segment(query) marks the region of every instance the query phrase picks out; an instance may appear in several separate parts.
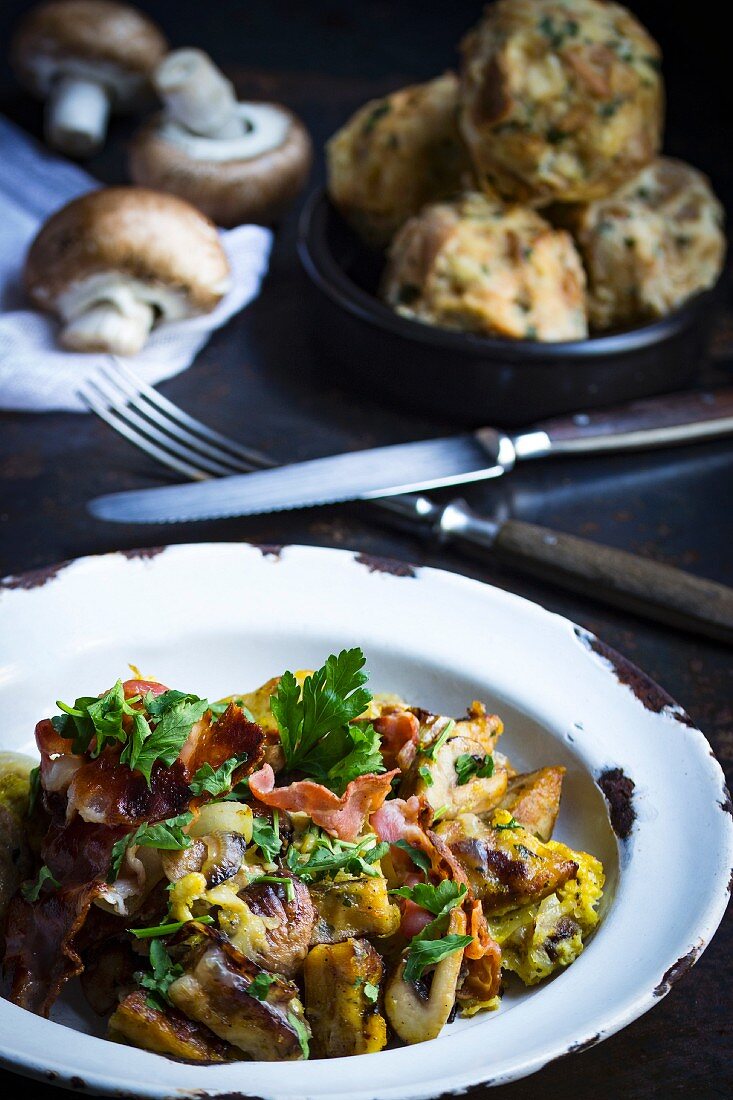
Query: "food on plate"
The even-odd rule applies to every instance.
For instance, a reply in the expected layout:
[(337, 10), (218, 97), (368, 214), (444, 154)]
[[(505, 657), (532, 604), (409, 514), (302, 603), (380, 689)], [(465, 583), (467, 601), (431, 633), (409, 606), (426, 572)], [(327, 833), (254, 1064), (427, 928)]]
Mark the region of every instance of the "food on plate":
[(368, 102), (331, 138), (326, 147), (329, 195), (336, 206), (368, 244), (377, 247), (385, 246), (402, 224), (426, 203), (454, 195), (472, 182), (468, 157), (457, 129), (458, 83), (455, 74), (449, 72), (429, 82), (405, 88), (380, 99)]
[(0, 947), (2, 943), (2, 925), (7, 908), (21, 881), (30, 874), (32, 867), (32, 857), (26, 823), (31, 787), (31, 774), (35, 766), (34, 760), (21, 754), (10, 752), (0, 752)]
[(309, 134), (298, 118), (281, 104), (265, 102), (238, 102), (232, 85), (201, 50), (181, 49), (168, 53), (152, 74), (153, 83), (164, 104), (164, 110), (150, 119), (135, 136), (130, 147), (130, 173), (135, 183), (178, 195), (195, 205), (218, 224), (228, 226), (249, 222), (267, 224), (279, 218), (301, 190), (310, 169), (312, 150)]
[(703, 174), (680, 160), (660, 156), (615, 193), (588, 204), (557, 208), (557, 216), (573, 231), (588, 274), (588, 304), (591, 323), (601, 330), (660, 318), (698, 292), (712, 286), (720, 275), (725, 257), (724, 211)]
[(391, 245), (381, 287), (383, 299), (404, 316), (434, 325), (485, 335), (542, 341), (582, 340), (587, 334), (584, 270), (570, 234), (554, 228), (533, 209), (506, 205), (474, 192), (450, 202), (429, 205), (404, 225)]
[(77, 975), (94, 1010), (109, 1017), (109, 1038), (190, 1063), (344, 1057), (382, 1050), (391, 1038), (410, 1044), (435, 1038), (457, 1011), (467, 1015), (499, 1007), (503, 980), (511, 973), (530, 986), (574, 962), (597, 923), (604, 878), (598, 859), (550, 839), (560, 803), (563, 768), (549, 767), (519, 775), (497, 747), (503, 723), (475, 700), (457, 720), (367, 690), (364, 653), (358, 648), (331, 655), (318, 671), (284, 672), (255, 691), (216, 702), (139, 677), (118, 683), (100, 696), (81, 696), (35, 726), (41, 763), (30, 772), (25, 760), (0, 758), (0, 798), (12, 817), (13, 831), (0, 834), (14, 852), (18, 831), (36, 837), (14, 882), (5, 885), (7, 909), (5, 964), (14, 1003), (46, 1017), (67, 982)]
[(460, 125), (479, 180), (509, 200), (541, 204), (550, 201), (588, 201), (607, 194), (633, 175), (655, 155), (661, 144), (664, 100), (660, 48), (632, 14), (619, 4), (598, 0), (500, 0), (488, 6), (483, 19), (464, 41)]
[(167, 50), (166, 40), (156, 25), (138, 9), (115, 0), (48, 0), (27, 12), (16, 31), (10, 46), (11, 61), (23, 85), (36, 96), (47, 101), (45, 126), (47, 139), (51, 145), (72, 156), (84, 157), (92, 155), (104, 143), (110, 111), (121, 112), (138, 107), (151, 92), (148, 76)]
[(37, 307), (56, 314), (63, 323), (58, 339), (62, 347), (80, 352), (105, 351), (121, 355), (134, 355), (145, 345), (153, 326), (211, 312), (222, 298), (231, 283), (229, 265), (214, 225), (196, 209), (177, 197), (139, 188), (115, 187), (91, 191), (67, 204), (44, 223), (30, 247), (25, 263), (24, 278), (27, 292)]

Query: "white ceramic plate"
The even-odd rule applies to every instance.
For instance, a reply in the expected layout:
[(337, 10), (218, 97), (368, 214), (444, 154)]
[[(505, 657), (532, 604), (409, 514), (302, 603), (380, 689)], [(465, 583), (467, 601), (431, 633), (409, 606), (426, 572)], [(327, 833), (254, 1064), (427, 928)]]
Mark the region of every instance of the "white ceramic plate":
[(54, 700), (104, 689), (134, 663), (146, 674), (212, 698), (252, 688), (286, 667), (317, 666), (330, 651), (359, 644), (367, 655), (372, 685), (444, 713), (461, 713), (469, 701), (479, 697), (503, 716), (507, 730), (501, 746), (521, 769), (560, 763), (568, 768), (557, 838), (600, 856), (608, 873), (602, 922), (580, 959), (557, 978), (530, 991), (512, 984), (498, 1012), (455, 1022), (435, 1041), (358, 1058), (286, 1064), (246, 1063), (195, 1068), (104, 1040), (103, 1027), (71, 990), (47, 1021), (0, 1000), (0, 1055), (6, 1064), (31, 1075), (79, 1088), (146, 1097), (256, 1096), (272, 1100), (331, 1098), (410, 1100), (463, 1089), (476, 1082), (503, 1083), (537, 1070), (556, 1057), (597, 1043), (649, 1009), (692, 964), (710, 940), (724, 912), (733, 861), (733, 823), (722, 773), (704, 737), (666, 694), (622, 658), (573, 624), (511, 594), (440, 571), (402, 567), (340, 551), (293, 547), (278, 551), (237, 544), (214, 544), (90, 558), (7, 582), (0, 594), (0, 747), (33, 752), (33, 724), (54, 710)]

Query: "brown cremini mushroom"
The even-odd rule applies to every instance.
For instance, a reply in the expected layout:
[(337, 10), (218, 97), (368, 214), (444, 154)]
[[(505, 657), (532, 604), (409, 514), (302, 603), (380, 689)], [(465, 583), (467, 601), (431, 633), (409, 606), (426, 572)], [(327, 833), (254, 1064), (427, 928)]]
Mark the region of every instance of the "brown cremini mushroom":
[(179, 320), (213, 310), (228, 288), (231, 273), (215, 227), (203, 214), (177, 197), (137, 188), (115, 187), (90, 192), (60, 209), (44, 224), (29, 249), (24, 273), (27, 292), (37, 306), (58, 315), (64, 324), (58, 339), (63, 347), (77, 351), (104, 351), (131, 356), (142, 348), (154, 324)]
[(47, 101), (45, 127), (48, 144), (72, 156), (84, 157), (93, 154), (104, 142), (110, 112), (134, 109), (150, 90), (149, 75), (167, 51), (167, 42), (155, 24), (138, 10), (115, 0), (49, 0), (30, 11), (18, 26), (11, 44), (11, 61), (19, 79), (30, 92)]
[(191, 48), (170, 52), (153, 73), (154, 84), (165, 105), (164, 111), (151, 118), (134, 137), (130, 151), (130, 174), (136, 183), (173, 193), (193, 203), (220, 225), (231, 226), (247, 221), (265, 224), (275, 221), (300, 191), (310, 167), (313, 149), (305, 126), (288, 110), (279, 104), (263, 102), (237, 102), (233, 87), (205, 54)]

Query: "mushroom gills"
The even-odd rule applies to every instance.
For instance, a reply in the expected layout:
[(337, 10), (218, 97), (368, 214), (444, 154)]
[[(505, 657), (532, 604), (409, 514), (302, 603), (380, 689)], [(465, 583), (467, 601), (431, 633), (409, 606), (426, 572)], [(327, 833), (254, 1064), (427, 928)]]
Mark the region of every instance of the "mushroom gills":
[(58, 308), (65, 321), (60, 337), (61, 345), (69, 350), (85, 352), (104, 351), (125, 356), (135, 355), (141, 350), (157, 320), (163, 319), (167, 321), (180, 319), (186, 315), (186, 307), (182, 296), (161, 285), (154, 287), (140, 280), (133, 280), (116, 273), (106, 273), (72, 285), (59, 297)]
[(192, 159), (220, 163), (229, 161), (254, 159), (280, 147), (286, 139), (291, 120), (286, 111), (273, 104), (245, 102), (236, 103), (236, 116), (240, 124), (240, 130), (235, 137), (203, 136), (193, 133), (173, 117), (165, 119), (160, 129), (161, 137), (176, 145)]
[(153, 73), (153, 84), (164, 101), (171, 117), (190, 133), (205, 137), (226, 140), (240, 137), (246, 128), (237, 112), (237, 101), (233, 86), (205, 53), (196, 49), (181, 49), (170, 52)]
[(59, 77), (55, 82), (46, 108), (45, 129), (46, 137), (50, 145), (73, 156), (89, 157), (102, 146), (106, 134), (111, 105), (108, 91), (99, 81), (72, 74)]

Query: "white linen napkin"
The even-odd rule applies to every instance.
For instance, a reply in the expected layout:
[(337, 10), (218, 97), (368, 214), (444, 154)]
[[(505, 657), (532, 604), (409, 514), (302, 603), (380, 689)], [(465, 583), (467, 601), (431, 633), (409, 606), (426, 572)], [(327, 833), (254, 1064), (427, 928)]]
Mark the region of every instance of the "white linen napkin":
[[(95, 372), (105, 356), (99, 353), (81, 354), (62, 350), (56, 343), (58, 325), (55, 319), (30, 307), (22, 286), (22, 269), (27, 249), (42, 222), (54, 211), (76, 196), (100, 185), (83, 170), (51, 153), (10, 122), (0, 116), (0, 409), (19, 411), (88, 411), (74, 392), (80, 383)], [(232, 270), (232, 288), (212, 313), (156, 328), (141, 353), (125, 360), (148, 384), (155, 384), (184, 371), (213, 332), (256, 297), (268, 264), (273, 233), (263, 227), (247, 225), (219, 233)]]

